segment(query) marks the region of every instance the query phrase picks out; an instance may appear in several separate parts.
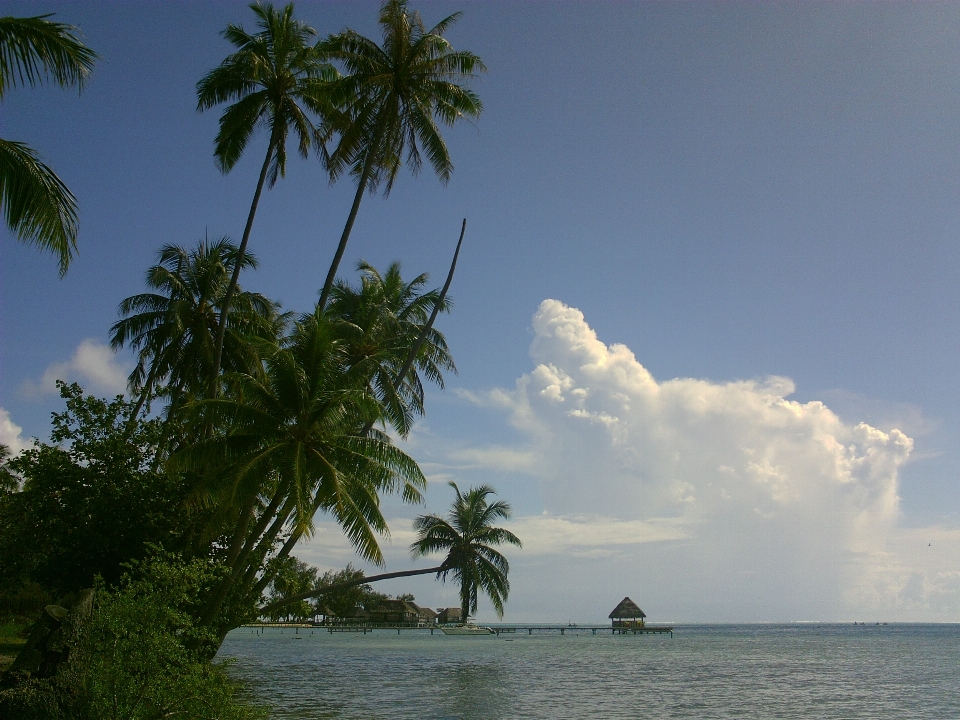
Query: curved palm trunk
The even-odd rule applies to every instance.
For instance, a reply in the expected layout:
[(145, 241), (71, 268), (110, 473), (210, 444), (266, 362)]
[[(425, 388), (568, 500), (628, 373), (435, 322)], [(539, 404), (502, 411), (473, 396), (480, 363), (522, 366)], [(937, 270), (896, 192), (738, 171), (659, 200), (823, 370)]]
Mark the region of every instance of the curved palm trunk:
[(261, 615), (266, 615), (289, 604), (324, 595), (336, 591), (360, 585), (389, 579), (436, 573), (440, 573), (447, 569), (444, 565), (423, 569), (408, 570), (385, 573), (333, 584), (320, 589), (306, 591), (271, 603), (259, 610)]
[(350, 212), (337, 249), (324, 283), (318, 303), (318, 307), (321, 312), (325, 307), (327, 301), (348, 241), (352, 230), (367, 183), (372, 172), (374, 154), (371, 150), (366, 160), (361, 175)]
[[(394, 382), (395, 387), (399, 388), (410, 369), (427, 335), (430, 331), (438, 315), (452, 281), (455, 271), (459, 253), (465, 232), (466, 217), (462, 223), (461, 231), (450, 268), (445, 282), (435, 304), (430, 317), (422, 329), (410, 350)], [(374, 421), (368, 421), (361, 432), (361, 436), (367, 436), (374, 425)]]
[(223, 300), (215, 343), (214, 362), (211, 379), (211, 393), (214, 398), (218, 395), (218, 379), (220, 372), (226, 324), (231, 300), (236, 289), (251, 231), (260, 198), (274, 150), (275, 144), (271, 139), (259, 177), (258, 182), (245, 227), (230, 282)]

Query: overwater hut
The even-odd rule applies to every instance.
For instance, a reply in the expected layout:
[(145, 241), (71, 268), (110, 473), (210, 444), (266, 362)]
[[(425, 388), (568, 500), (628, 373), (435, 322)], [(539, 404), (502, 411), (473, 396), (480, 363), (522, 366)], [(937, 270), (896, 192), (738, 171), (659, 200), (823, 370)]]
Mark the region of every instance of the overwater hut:
[(414, 603), (410, 603), (416, 608), (418, 613), (419, 623), (422, 626), (432, 626), (437, 624), (438, 613), (429, 608), (420, 607)]
[(418, 607), (412, 603), (404, 600), (381, 600), (377, 606), (369, 610), (370, 622), (394, 625), (417, 625), (419, 621)]
[(628, 597), (625, 597), (614, 609), (608, 616), (612, 621), (612, 627), (615, 629), (630, 629), (643, 627), (646, 615), (638, 605)]
[(460, 607), (450, 607), (448, 608), (438, 608), (439, 615), (437, 620), (439, 624), (447, 624), (460, 623), (464, 621)]

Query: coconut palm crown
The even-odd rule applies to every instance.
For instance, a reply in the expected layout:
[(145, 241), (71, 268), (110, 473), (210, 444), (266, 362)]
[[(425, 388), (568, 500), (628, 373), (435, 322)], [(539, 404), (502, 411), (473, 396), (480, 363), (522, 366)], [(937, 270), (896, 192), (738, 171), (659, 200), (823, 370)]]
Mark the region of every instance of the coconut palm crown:
[(326, 315), (340, 322), (346, 341), (346, 349), (351, 366), (365, 368), (370, 377), (371, 389), (383, 406), (386, 419), (401, 437), (407, 437), (412, 427), (415, 415), (422, 415), (424, 392), (420, 374), (440, 387), (444, 386), (443, 371), (457, 371), (443, 334), (431, 327), (426, 332), (409, 371), (398, 381), (398, 376), (418, 337), (423, 332), (433, 309), (440, 302), (440, 311), (449, 311), (452, 304), (448, 298), (441, 301), (439, 290), (421, 292), (429, 277), (423, 273), (409, 282), (402, 280), (399, 263), (392, 263), (384, 274), (362, 261), (357, 265), (362, 279), (358, 289), (340, 280), (334, 285)]
[[(265, 183), (270, 187), (285, 174), (287, 141), (291, 133), (296, 136), (299, 155), (305, 158), (319, 130), (311, 118), (311, 113), (324, 113), (326, 84), (337, 77), (335, 69), (324, 61), (312, 41), (318, 37), (316, 30), (294, 18), (292, 2), (277, 11), (272, 4), (253, 3), (249, 6), (255, 15), (258, 32), (250, 33), (241, 26), (229, 24), (222, 34), (237, 50), (197, 83), (198, 110), (203, 111), (225, 103), (231, 103), (221, 115), (213, 153), (221, 172), (228, 173), (240, 159), (255, 131), (262, 126), (269, 131), (269, 141), (239, 248), (240, 262), (235, 266), (225, 298), (225, 308), (229, 308), (238, 280), (261, 194)], [(220, 370), (225, 329), (225, 313), (216, 336), (213, 384)]]
[(492, 525), (498, 519), (508, 519), (511, 515), (511, 507), (504, 501), (488, 502), (487, 498), (495, 492), (490, 486), (482, 485), (462, 494), (455, 482), (449, 482), (457, 495), (447, 519), (434, 514), (417, 517), (413, 527), (419, 538), (409, 547), (413, 558), (444, 551), (447, 555), (436, 576), (444, 581), (449, 573), (460, 587), (462, 620), (477, 612), (479, 591), (484, 592), (490, 599), (498, 616), (503, 617), (504, 603), (509, 593), (509, 561), (494, 547), (506, 543), (521, 547), (521, 541), (510, 531)]
[(479, 56), (467, 51), (454, 51), (443, 33), (460, 17), (460, 13), (452, 14), (427, 31), (418, 13), (408, 11), (406, 0), (387, 0), (381, 7), (379, 19), (383, 41), (381, 45), (349, 29), (322, 41), (320, 48), (324, 56), (341, 64), (345, 75), (329, 85), (329, 100), (337, 112), (331, 115), (331, 124), (340, 138), (327, 163), (332, 182), (348, 171), (357, 179), (357, 188), (351, 210), (320, 296), (320, 307), (325, 307), (365, 190), (374, 191), (383, 183), (388, 194), (405, 160), (415, 175), (422, 167), (424, 157), (442, 181), (448, 182), (454, 166), (436, 121), (451, 126), (463, 118), (478, 118), (483, 108), (479, 96), (461, 84), (486, 69)]

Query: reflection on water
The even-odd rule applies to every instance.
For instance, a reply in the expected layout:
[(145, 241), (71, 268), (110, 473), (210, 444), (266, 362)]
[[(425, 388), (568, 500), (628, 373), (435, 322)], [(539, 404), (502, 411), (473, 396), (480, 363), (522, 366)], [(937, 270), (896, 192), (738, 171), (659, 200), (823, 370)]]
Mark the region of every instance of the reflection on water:
[(951, 625), (843, 626), (745, 626), (679, 627), (674, 637), (589, 635), (455, 637), (425, 633), (330, 634), (320, 631), (268, 630), (263, 636), (241, 628), (228, 636), (220, 656), (235, 659), (230, 672), (248, 682), (256, 697), (272, 704), (275, 718), (356, 720), (385, 719), (472, 720), (582, 718), (960, 718), (960, 627)]

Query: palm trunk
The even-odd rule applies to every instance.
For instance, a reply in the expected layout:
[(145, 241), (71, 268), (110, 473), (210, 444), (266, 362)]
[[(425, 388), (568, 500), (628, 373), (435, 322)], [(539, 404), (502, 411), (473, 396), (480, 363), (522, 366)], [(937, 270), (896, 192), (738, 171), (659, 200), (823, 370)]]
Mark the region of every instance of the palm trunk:
[(219, 384), (218, 380), (222, 361), (222, 355), (228, 314), (231, 301), (237, 285), (256, 212), (272, 157), (275, 144), (272, 137), (266, 155), (259, 177), (257, 186), (243, 234), (232, 275), (223, 300), (215, 344), (214, 363), (211, 379), (211, 395), (215, 398), (218, 394)]
[(156, 366), (153, 366), (149, 372), (148, 377), (140, 394), (136, 404), (132, 411), (126, 427), (126, 435), (129, 437), (132, 433), (137, 421), (140, 412), (146, 403), (155, 380)]
[[(433, 309), (430, 317), (422, 329), (410, 350), (394, 382), (395, 387), (399, 390), (407, 373), (412, 366), (427, 335), (431, 330), (445, 299), (455, 272), (458, 257), (465, 231), (466, 218), (464, 218), (459, 238), (447, 277)], [(361, 432), (361, 436), (366, 437), (372, 428), (375, 421), (368, 421)]]
[(337, 249), (324, 283), (318, 303), (318, 308), (322, 313), (327, 301), (355, 221), (366, 186), (372, 171), (375, 154), (371, 149), (366, 158), (358, 184), (352, 206)]
[(321, 596), (328, 593), (360, 585), (389, 579), (436, 573), (440, 573), (447, 569), (444, 565), (431, 568), (399, 571), (370, 576), (354, 580), (337, 583), (318, 589), (308, 591), (275, 601), (260, 609), (261, 616), (267, 614), (286, 605), (303, 600)]
[(230, 575), (223, 577), (217, 585), (212, 595), (208, 600), (201, 614), (199, 621), (201, 625), (209, 625), (217, 616), (224, 601), (227, 597), (232, 586), (233, 565), (243, 548), (245, 536), (253, 514), (255, 499), (253, 497), (241, 511), (235, 531), (230, 542), (226, 564), (230, 571)]

